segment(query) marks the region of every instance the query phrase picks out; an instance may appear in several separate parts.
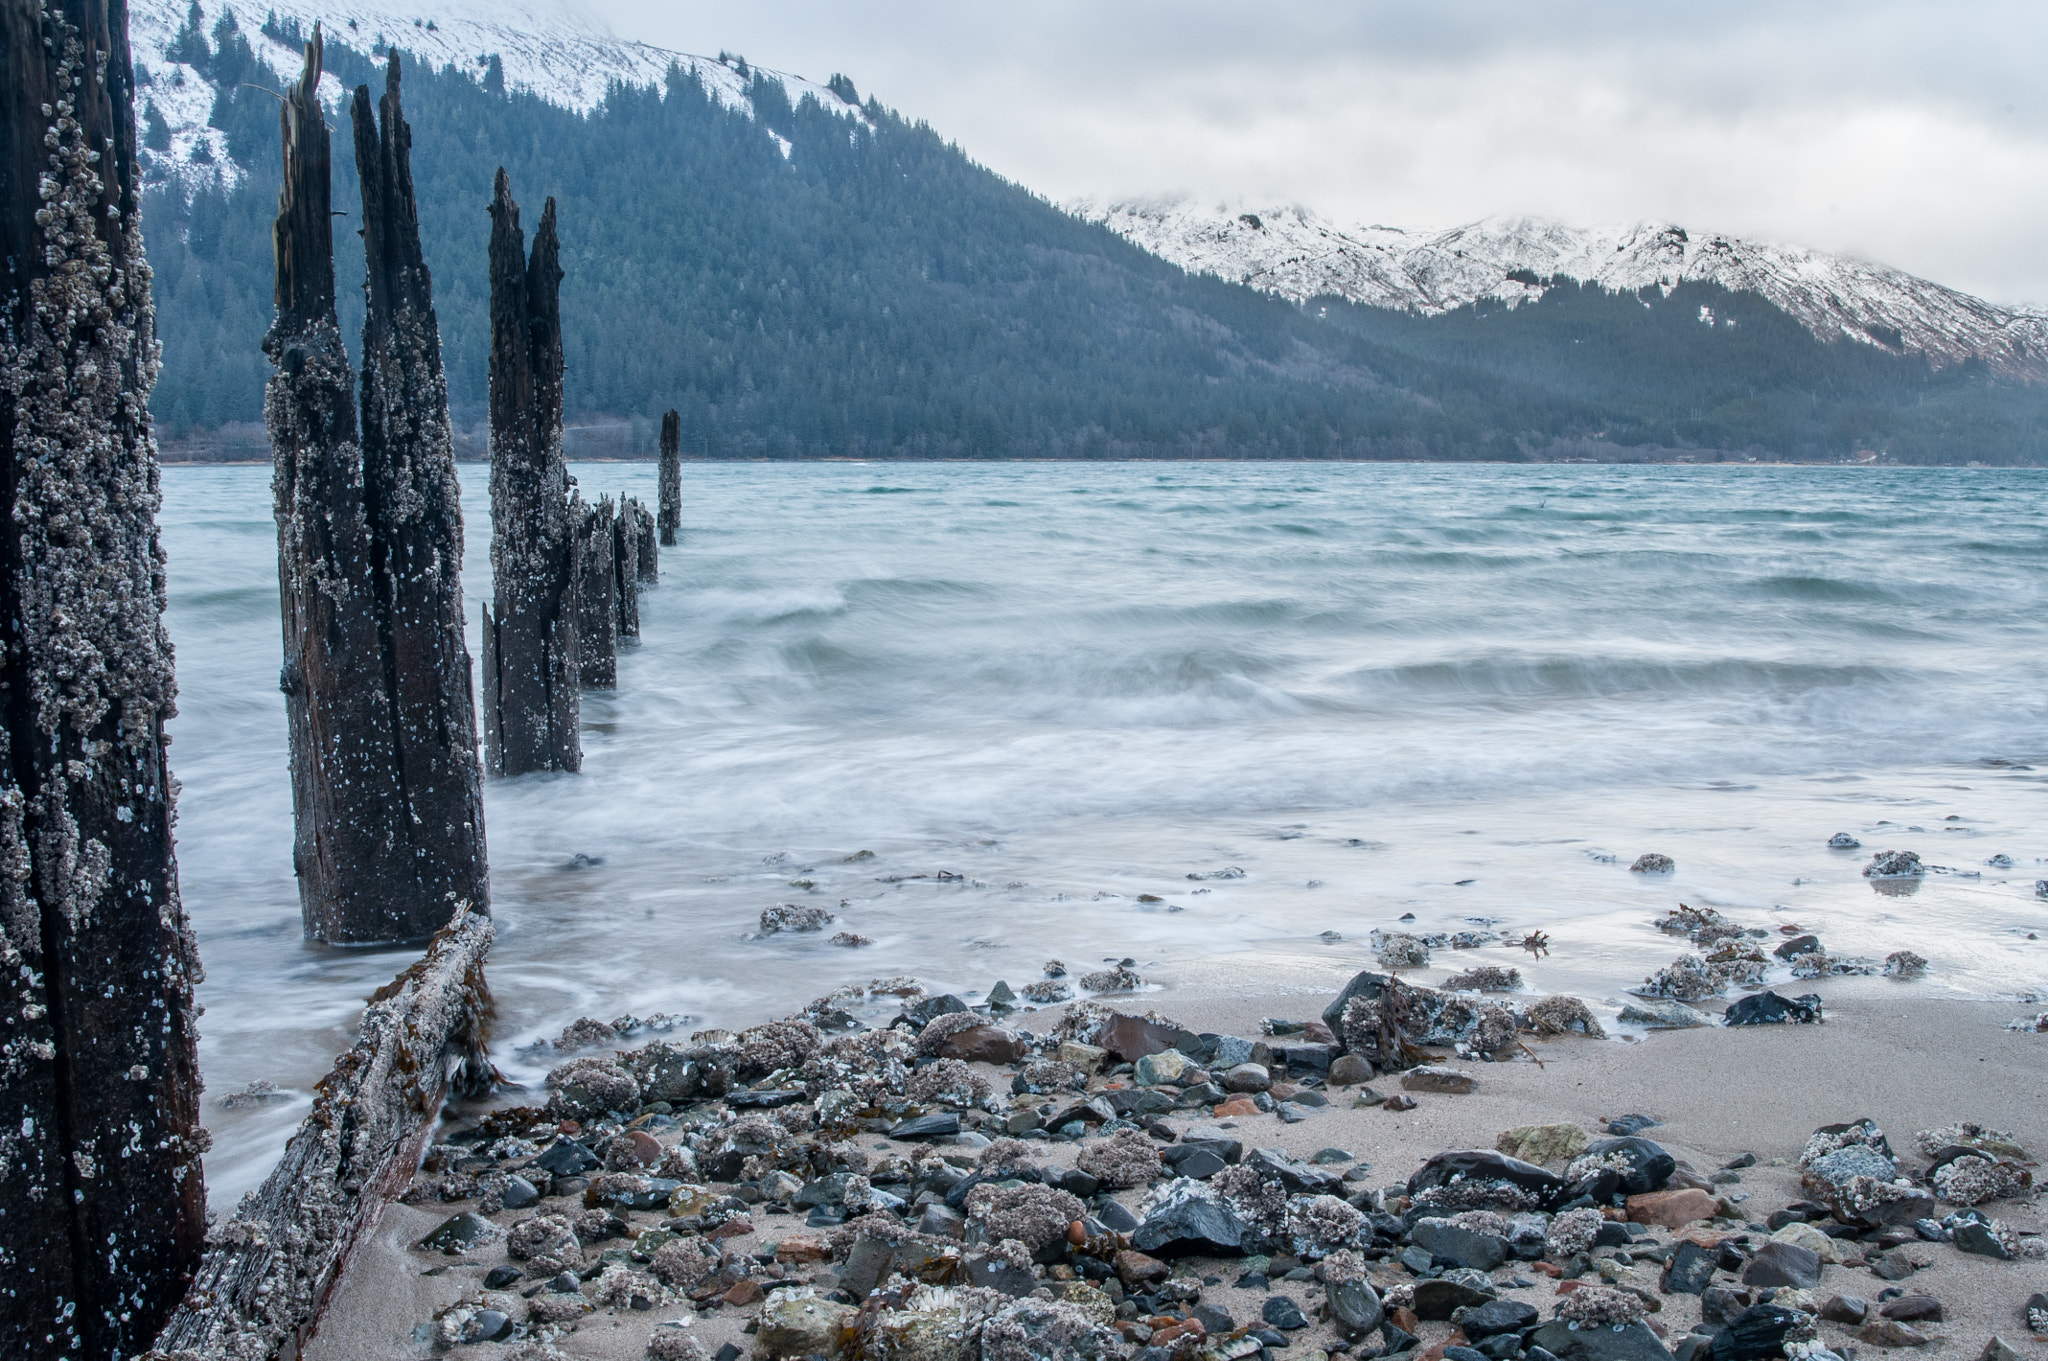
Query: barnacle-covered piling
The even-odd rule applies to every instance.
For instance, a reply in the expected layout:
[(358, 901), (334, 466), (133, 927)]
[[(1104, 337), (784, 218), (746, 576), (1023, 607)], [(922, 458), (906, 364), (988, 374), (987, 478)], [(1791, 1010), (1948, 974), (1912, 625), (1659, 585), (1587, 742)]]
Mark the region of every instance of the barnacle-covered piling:
[(347, 944), (421, 940), (449, 922), (459, 901), (487, 908), (488, 886), (469, 660), (461, 632), (461, 524), (430, 279), (420, 252), (396, 60), (388, 67), (380, 131), (365, 87), (355, 96), (354, 129), (363, 196), (368, 299), (359, 436), (351, 371), (334, 312), (329, 136), (316, 96), (323, 44), (317, 25), (301, 79), (289, 88), (281, 112), (285, 172), (274, 233), (277, 313), (264, 347), (277, 367), (266, 394), (266, 419), (274, 454), (287, 702), (296, 825), (295, 863), (308, 936)]
[(621, 644), (638, 641), (640, 635), (639, 616), (639, 585), (642, 579), (639, 557), (641, 544), (640, 525), (640, 508), (637, 501), (622, 498), (614, 528), (615, 540), (614, 560), (617, 640)]
[(558, 302), (561, 277), (554, 200), (547, 201), (529, 259), (506, 174), (501, 168), (495, 178), (490, 249), (492, 346), (490, 372), (493, 606), (485, 608), (483, 693), (486, 761), (493, 776), (580, 768), (578, 544), (585, 511), (572, 501), (562, 454), (562, 351)]
[(638, 541), (637, 556), (637, 575), (640, 583), (653, 584), (659, 581), (659, 553), (655, 516), (642, 504), (636, 500), (630, 503), (634, 519)]
[(594, 507), (584, 507), (577, 534), (578, 612), (577, 620), (581, 686), (594, 689), (616, 689), (619, 610), (617, 558), (618, 544), (616, 508), (609, 498), (601, 498)]
[(659, 484), (659, 529), (661, 546), (675, 546), (680, 525), (681, 511), (680, 417), (676, 409), (670, 409), (663, 417), (660, 435)]
[(150, 279), (137, 212), (138, 184), (126, 8), (117, 0), (0, 0), (0, 516), (0, 863), (0, 1305), (0, 1354), (23, 1358), (132, 1355), (145, 1347), (182, 1292), (200, 1253), (204, 1211), (192, 990), (200, 969), (176, 884), (164, 722), (174, 709), (172, 654), (163, 624), (165, 577), (156, 521), (160, 489), (147, 402), (157, 369)]

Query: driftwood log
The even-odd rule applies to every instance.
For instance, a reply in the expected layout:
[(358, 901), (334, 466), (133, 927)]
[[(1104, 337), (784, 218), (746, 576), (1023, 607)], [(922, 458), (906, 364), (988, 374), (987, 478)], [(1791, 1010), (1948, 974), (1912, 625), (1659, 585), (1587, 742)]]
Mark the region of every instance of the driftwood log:
[(493, 776), (580, 768), (578, 541), (583, 527), (581, 506), (572, 502), (562, 451), (562, 347), (559, 317), (559, 254), (553, 198), (546, 204), (529, 259), (507, 176), (501, 167), (495, 181), (490, 252), (492, 346), (489, 370), (494, 602), (483, 611), (483, 695), (486, 763)]
[(193, 995), (200, 967), (177, 889), (164, 723), (174, 703), (173, 659), (163, 624), (166, 579), (157, 528), (158, 469), (147, 403), (156, 372), (154, 318), (137, 208), (138, 184), (127, 13), (120, 0), (0, 0), (0, 583), (0, 862), (0, 1194), (0, 1353), (14, 1359), (130, 1355), (146, 1346), (190, 1279), (205, 1232)]
[(314, 1105), (269, 1176), (209, 1238), (203, 1260), (186, 1296), (157, 1339), (153, 1361), (255, 1361), (296, 1357), (355, 1250), (370, 1240), (383, 1209), (411, 1180), (448, 1092), (481, 1092), (494, 1077), (484, 1053), (492, 1007), (482, 968), (493, 930), (489, 916), (464, 904), (419, 960), (373, 996), (360, 1024), (361, 1037), (317, 1086)]
[(468, 658), (460, 627), (460, 518), (429, 278), (421, 262), (395, 61), (388, 71), (381, 136), (359, 89), (355, 118), (369, 270), (362, 436), (358, 438), (353, 379), (334, 311), (329, 133), (317, 100), (323, 41), (317, 24), (300, 79), (288, 88), (281, 110), (284, 175), (274, 233), (276, 318), (263, 346), (277, 367), (266, 392), (265, 421), (273, 447), (289, 737), (296, 828), (294, 858), (307, 934), (314, 940), (354, 944), (421, 940), (448, 922), (458, 901), (487, 906), (486, 859)]
[(680, 415), (676, 410), (670, 409), (663, 417), (660, 435), (659, 482), (659, 530), (661, 546), (675, 546), (681, 519)]
[(580, 684), (587, 689), (615, 689), (617, 684), (618, 594), (616, 511), (610, 498), (601, 498), (595, 506), (584, 507), (577, 534), (577, 627), (580, 652)]

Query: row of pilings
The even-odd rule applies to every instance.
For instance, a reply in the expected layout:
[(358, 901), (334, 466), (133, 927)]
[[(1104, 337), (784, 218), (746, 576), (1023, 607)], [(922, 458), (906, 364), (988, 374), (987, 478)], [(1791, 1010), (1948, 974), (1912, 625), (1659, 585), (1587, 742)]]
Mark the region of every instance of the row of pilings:
[(660, 521), (634, 501), (583, 503), (562, 467), (558, 244), (550, 200), (529, 257), (502, 171), (491, 211), (493, 600), (485, 610), (484, 759), (480, 758), (460, 581), (463, 531), (431, 277), (422, 257), (396, 53), (380, 100), (359, 86), (349, 112), (362, 195), (367, 304), (359, 390), (335, 317), (329, 130), (318, 101), (323, 45), (317, 24), (302, 73), (280, 102), (283, 154), (266, 422), (272, 440), (297, 876), (307, 935), (320, 943), (431, 942), (426, 954), (379, 994), (279, 1166), (213, 1243), (206, 1240), (195, 1021), (199, 957), (178, 895), (165, 721), (174, 708), (155, 448), (147, 407), (156, 367), (154, 321), (138, 217), (132, 69), (123, 0), (0, 0), (0, 578), (0, 861), (0, 1330), (6, 1355), (33, 1358), (145, 1355), (155, 1339), (182, 1356), (294, 1352), (354, 1245), (407, 1176), (446, 1089), (490, 1082), (483, 958), (491, 937), (482, 778), (580, 765), (579, 690), (617, 684), (617, 646), (639, 636), (638, 593), (680, 524), (679, 427), (673, 411), (663, 422)]

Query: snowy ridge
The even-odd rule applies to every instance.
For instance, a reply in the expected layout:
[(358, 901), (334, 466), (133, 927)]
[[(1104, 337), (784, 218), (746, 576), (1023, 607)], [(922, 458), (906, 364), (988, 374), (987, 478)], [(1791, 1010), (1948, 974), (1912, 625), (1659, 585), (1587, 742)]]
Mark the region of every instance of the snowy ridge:
[[(667, 50), (618, 38), (574, 0), (382, 0), (336, 0), (199, 0), (207, 38), (224, 13), (232, 13), (243, 37), (277, 77), (279, 89), (302, 70), (302, 51), (261, 31), (273, 17), (277, 28), (310, 34), (317, 19), (329, 40), (371, 54), (393, 45), (436, 67), (452, 64), (481, 78), (492, 55), (500, 58), (506, 87), (582, 113), (596, 106), (614, 81), (643, 86), (662, 83), (672, 62), (695, 75), (723, 105), (752, 114), (747, 88), (754, 71), (782, 83), (793, 106), (810, 94), (826, 109), (857, 117), (859, 111), (824, 86), (792, 74), (748, 66), (746, 76), (726, 61)], [(187, 19), (190, 0), (134, 0), (129, 17), (141, 104), (155, 107), (167, 121), (173, 144), (154, 169), (166, 177), (218, 174), (230, 185), (241, 173), (229, 160), (224, 135), (208, 126), (215, 93), (203, 74), (169, 55)], [(320, 99), (332, 108), (348, 97), (340, 81), (330, 73), (322, 79)]]
[(2048, 315), (2004, 308), (1886, 266), (1808, 249), (1687, 231), (1673, 224), (1647, 223), (1612, 229), (1585, 229), (1537, 217), (1497, 216), (1438, 233), (1377, 226), (1343, 227), (1300, 207), (1251, 211), (1172, 200), (1100, 203), (1084, 199), (1065, 205), (1075, 215), (1107, 226), (1140, 247), (1196, 273), (1208, 273), (1301, 302), (1321, 295), (1429, 314), (1491, 298), (1513, 305), (1542, 297), (1545, 284), (1508, 277), (1523, 272), (1544, 281), (1558, 274), (1620, 292), (1703, 281), (1762, 296), (1824, 340), (1848, 338), (1892, 352), (1919, 352), (1940, 366), (1976, 357), (2006, 376), (2048, 381)]

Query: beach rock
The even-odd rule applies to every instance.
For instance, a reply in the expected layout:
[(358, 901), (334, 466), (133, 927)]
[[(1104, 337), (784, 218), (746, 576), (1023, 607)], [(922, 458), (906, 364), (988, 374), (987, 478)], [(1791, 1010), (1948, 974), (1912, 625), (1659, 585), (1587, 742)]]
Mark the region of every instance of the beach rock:
[(1635, 873), (1652, 874), (1671, 873), (1675, 871), (1675, 861), (1669, 856), (1661, 853), (1649, 852), (1641, 855), (1631, 864), (1630, 871)]
[(1140, 1017), (1117, 1013), (1108, 1018), (1095, 1040), (1115, 1061), (1135, 1063), (1140, 1058), (1180, 1047), (1184, 1039), (1192, 1046), (1200, 1044), (1198, 1038), (1186, 1030)]
[(1662, 1191), (1630, 1196), (1627, 1201), (1627, 1211), (1630, 1222), (1674, 1229), (1699, 1221), (1713, 1218), (1718, 1208), (1718, 1198), (1698, 1189), (1682, 1189)]
[(1134, 1081), (1148, 1087), (1171, 1083), (1178, 1084), (1194, 1064), (1188, 1056), (1175, 1049), (1168, 1049), (1155, 1054), (1146, 1055), (1135, 1062)]
[(2022, 1361), (2020, 1353), (2001, 1338), (1995, 1335), (1988, 1339), (1979, 1356), (1978, 1361)]
[(466, 1212), (449, 1218), (417, 1243), (419, 1248), (457, 1254), (497, 1241), (504, 1236), (504, 1231), (491, 1221), (476, 1214)]
[(1294, 1193), (1326, 1194), (1342, 1186), (1343, 1175), (1326, 1167), (1305, 1162), (1277, 1148), (1260, 1148), (1250, 1154), (1245, 1165), (1257, 1170), (1263, 1178), (1279, 1181), (1287, 1190)]
[(1132, 1247), (1143, 1253), (1168, 1259), (1191, 1255), (1240, 1256), (1247, 1227), (1232, 1209), (1202, 1193), (1172, 1198), (1145, 1218), (1132, 1236)]
[(1338, 1280), (1328, 1286), (1327, 1295), (1331, 1319), (1345, 1336), (1356, 1339), (1381, 1326), (1385, 1316), (1383, 1301), (1369, 1281), (1361, 1277)]
[(1882, 1305), (1879, 1312), (1882, 1317), (1902, 1322), (1912, 1323), (1944, 1321), (1944, 1310), (1941, 1302), (1933, 1296), (1917, 1293), (1908, 1293)]
[(1421, 1065), (1402, 1073), (1401, 1084), (1404, 1090), (1445, 1094), (1469, 1094), (1477, 1090), (1478, 1080), (1470, 1074), (1460, 1070), (1438, 1065)]
[(1415, 1282), (1412, 1307), (1419, 1320), (1434, 1322), (1448, 1321), (1456, 1309), (1482, 1305), (1496, 1297), (1493, 1291), (1470, 1282), (1446, 1277)]
[(1474, 1343), (1499, 1335), (1514, 1333), (1536, 1326), (1541, 1319), (1536, 1307), (1521, 1301), (1509, 1299), (1495, 1299), (1467, 1309), (1455, 1319), (1459, 1330)]
[(1092, 1075), (1100, 1072), (1108, 1060), (1108, 1051), (1096, 1045), (1072, 1041), (1067, 1041), (1060, 1044), (1055, 1054), (1058, 1061), (1071, 1065), (1085, 1074)]
[(840, 1335), (856, 1311), (851, 1307), (819, 1296), (813, 1287), (784, 1287), (770, 1293), (761, 1312), (753, 1349), (758, 1357), (827, 1355), (836, 1349)]
[(1425, 1218), (1415, 1224), (1410, 1234), (1410, 1240), (1430, 1253), (1433, 1258), (1448, 1259), (1463, 1267), (1489, 1273), (1509, 1257), (1509, 1245), (1503, 1237), (1458, 1226), (1447, 1219)]
[(1617, 1019), (1624, 1024), (1640, 1025), (1651, 1028), (1690, 1028), (1711, 1024), (1711, 1016), (1674, 999), (1650, 997), (1643, 997), (1630, 1001), (1621, 1008)]
[(1127, 1289), (1163, 1281), (1171, 1274), (1171, 1267), (1165, 1262), (1140, 1252), (1126, 1249), (1116, 1252), (1111, 1264), (1117, 1277)]
[(1800, 1289), (1810, 1289), (1819, 1284), (1822, 1266), (1819, 1256), (1811, 1250), (1788, 1243), (1767, 1242), (1756, 1250), (1742, 1273), (1743, 1282), (1754, 1287), (1777, 1287), (1788, 1286)]
[(1612, 1136), (1627, 1137), (1640, 1133), (1644, 1129), (1660, 1126), (1663, 1122), (1653, 1117), (1637, 1113), (1615, 1118), (1605, 1126), (1605, 1131)]
[(1566, 1188), (1564, 1180), (1536, 1165), (1489, 1150), (1454, 1150), (1433, 1155), (1407, 1180), (1406, 1191), (1412, 1197), (1462, 1181), (1504, 1184), (1545, 1204), (1552, 1203)]
[(782, 903), (763, 910), (760, 916), (760, 934), (764, 936), (782, 933), (800, 933), (815, 932), (835, 920), (835, 915), (824, 907), (791, 903)]
[(1988, 1257), (1998, 1260), (2009, 1260), (2011, 1255), (2003, 1242), (1990, 1225), (1977, 1220), (1965, 1220), (1955, 1225), (1952, 1231), (1954, 1246), (1963, 1253)]
[(1244, 1150), (1242, 1142), (1227, 1131), (1212, 1126), (1190, 1125), (1181, 1132), (1181, 1146), (1200, 1146), (1215, 1152), (1225, 1163), (1234, 1165), (1242, 1159)]
[(1495, 1147), (1497, 1151), (1522, 1161), (1537, 1164), (1570, 1160), (1586, 1150), (1590, 1139), (1585, 1130), (1576, 1124), (1561, 1123), (1557, 1124), (1519, 1126), (1499, 1134)]
[(2028, 1297), (2023, 1306), (2023, 1313), (2029, 1330), (2038, 1334), (2048, 1333), (2048, 1292), (2035, 1292)]
[(1430, 958), (1430, 947), (1422, 938), (1408, 933), (1382, 933), (1377, 931), (1373, 934), (1377, 960), (1382, 967), (1391, 970), (1424, 968), (1428, 966)]
[(1895, 878), (1916, 877), (1924, 875), (1925, 871), (1918, 854), (1910, 851), (1885, 850), (1877, 853), (1861, 873), (1868, 878)]
[(1858, 1326), (1867, 1319), (1869, 1312), (1869, 1303), (1864, 1297), (1833, 1295), (1822, 1303), (1818, 1316), (1824, 1320), (1851, 1327)]
[(923, 998), (905, 1008), (903, 1015), (917, 1031), (921, 1031), (940, 1016), (967, 1013), (970, 1009), (963, 1000), (953, 994), (941, 994), (936, 996)]
[(939, 1042), (933, 1052), (935, 1057), (993, 1064), (1012, 1064), (1022, 1062), (1028, 1055), (1028, 1046), (1023, 1037), (1011, 1031), (996, 1026), (983, 1024), (952, 1032)]
[(1824, 1019), (1821, 999), (1814, 993), (1788, 999), (1772, 991), (1767, 990), (1741, 999), (1728, 1007), (1722, 1023), (1728, 1026), (1795, 1023), (1799, 1024), (1820, 1023)]
[(1717, 1266), (1717, 1254), (1693, 1241), (1681, 1241), (1673, 1251), (1663, 1274), (1661, 1288), (1666, 1293), (1701, 1295), (1710, 1285)]
[(1771, 953), (1780, 960), (1790, 961), (1801, 955), (1822, 951), (1822, 946), (1817, 936), (1810, 934), (1802, 934), (1790, 938), (1778, 945)]
[(1272, 1085), (1271, 1075), (1265, 1067), (1256, 1063), (1246, 1062), (1232, 1067), (1221, 1075), (1220, 1084), (1226, 1091), (1236, 1093), (1266, 1092)]
[(1307, 1321), (1299, 1307), (1292, 1299), (1281, 1295), (1272, 1295), (1265, 1300), (1261, 1310), (1261, 1317), (1268, 1326), (1285, 1331), (1295, 1331), (1307, 1327)]
[(1746, 1308), (1729, 1320), (1724, 1330), (1716, 1336), (1711, 1354), (1712, 1361), (1763, 1361), (1784, 1356), (1787, 1336), (1806, 1327), (1806, 1316), (1794, 1310), (1773, 1304), (1756, 1304)]
[(1892, 1320), (1880, 1318), (1866, 1322), (1856, 1333), (1858, 1340), (1876, 1346), (1891, 1348), (1917, 1347), (1928, 1345), (1933, 1339), (1928, 1335), (1906, 1324)]
[(1673, 1361), (1672, 1355), (1648, 1325), (1640, 1321), (1618, 1328), (1602, 1327), (1576, 1328), (1566, 1322), (1554, 1320), (1536, 1329), (1527, 1340), (1530, 1354), (1538, 1347), (1562, 1361)]
[(1631, 1197), (1665, 1189), (1676, 1169), (1676, 1161), (1661, 1145), (1640, 1136), (1611, 1138), (1591, 1144), (1586, 1151), (1588, 1156), (1606, 1159), (1621, 1159), (1629, 1169), (1622, 1175), (1622, 1189)]
[(986, 1004), (993, 1010), (1013, 1010), (1018, 1002), (1018, 995), (1005, 981), (999, 980), (990, 989), (986, 997)]
[(904, 1121), (889, 1129), (887, 1137), (894, 1140), (918, 1140), (952, 1136), (960, 1133), (960, 1120), (958, 1114), (953, 1112), (935, 1112)]
[(1898, 979), (1915, 979), (1925, 974), (1929, 966), (1929, 960), (1907, 949), (1888, 953), (1883, 966), (1883, 975)]
[(1860, 848), (1861, 842), (1852, 835), (1846, 832), (1838, 832), (1829, 838), (1827, 845), (1834, 849), (1847, 850)]

